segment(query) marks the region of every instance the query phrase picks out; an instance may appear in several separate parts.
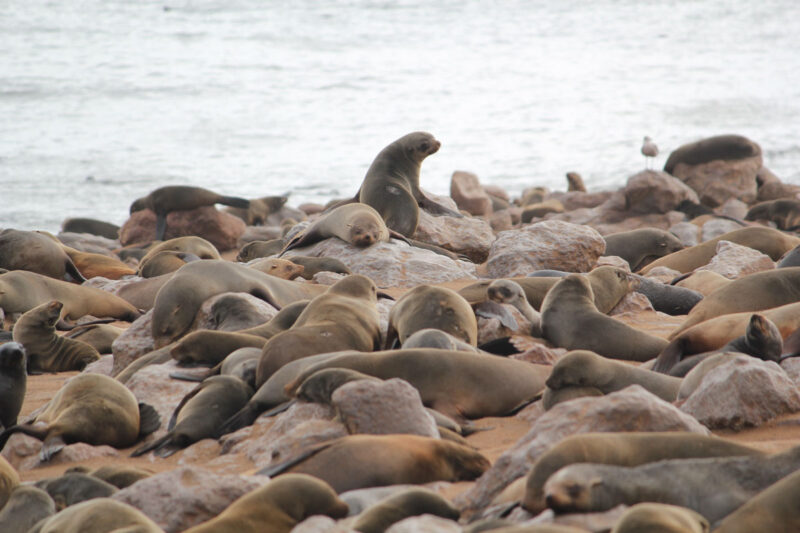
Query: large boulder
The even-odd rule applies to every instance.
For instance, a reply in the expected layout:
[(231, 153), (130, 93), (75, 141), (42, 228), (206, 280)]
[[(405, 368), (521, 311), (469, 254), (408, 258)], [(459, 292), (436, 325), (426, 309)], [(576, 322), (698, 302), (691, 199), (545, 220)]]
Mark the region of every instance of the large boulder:
[(672, 152), (664, 166), (664, 170), (682, 181), (695, 191), (704, 205), (714, 208), (724, 204), (729, 198), (736, 198), (748, 204), (754, 203), (757, 196), (757, 176), (763, 164), (761, 148), (757, 143), (738, 135), (723, 135), (705, 139), (684, 145)]
[(601, 235), (591, 227), (553, 220), (549, 220), (526, 226), (521, 229), (501, 232), (491, 247), (487, 264), (489, 275), (494, 278), (505, 278), (525, 275), (536, 270), (551, 269), (573, 272), (587, 272), (591, 270), (605, 250), (605, 241)]
[(717, 244), (716, 254), (707, 265), (696, 270), (709, 270), (730, 279), (736, 279), (757, 272), (774, 269), (775, 264), (770, 257), (755, 249), (720, 239)]
[[(212, 206), (206, 206), (190, 210), (173, 211), (167, 215), (167, 225), (164, 240), (185, 236), (196, 235), (208, 240), (220, 251), (234, 250), (238, 245), (239, 238), (243, 235), (246, 227), (245, 223), (237, 217), (228, 213), (218, 210)], [(130, 218), (125, 222), (120, 230), (120, 241), (123, 246), (136, 243), (149, 242), (155, 240), (156, 215), (152, 210), (146, 209), (131, 214)]]
[(699, 203), (697, 195), (693, 190), (674, 177), (665, 172), (652, 170), (645, 170), (630, 177), (623, 191), (625, 196), (626, 207), (629, 212), (636, 214), (644, 214), (659, 213), (664, 214), (675, 209), (682, 202), (688, 200), (694, 203)]
[(450, 216), (434, 216), (421, 209), (417, 230), (412, 239), (435, 245), (467, 257), (474, 262), (481, 263), (486, 259), (495, 236), (490, 223), (480, 218), (465, 217), (461, 218)]

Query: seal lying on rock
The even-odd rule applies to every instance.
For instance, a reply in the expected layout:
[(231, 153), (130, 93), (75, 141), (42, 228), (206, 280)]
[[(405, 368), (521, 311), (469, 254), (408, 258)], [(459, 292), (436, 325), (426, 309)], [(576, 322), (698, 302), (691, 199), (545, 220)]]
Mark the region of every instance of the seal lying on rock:
[(49, 234), (41, 232), (10, 229), (0, 230), (0, 267), (9, 271), (18, 270), (30, 271), (59, 280), (82, 282), (86, 280), (72, 260), (63, 249), (62, 245), (56, 238)]

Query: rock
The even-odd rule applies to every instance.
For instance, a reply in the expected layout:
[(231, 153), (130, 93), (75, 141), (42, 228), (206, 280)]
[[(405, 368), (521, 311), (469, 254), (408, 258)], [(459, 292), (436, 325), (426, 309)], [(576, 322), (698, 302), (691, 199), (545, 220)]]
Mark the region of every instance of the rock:
[(523, 210), (521, 216), (521, 222), (526, 224), (531, 222), (532, 220), (542, 218), (549, 214), (556, 213), (563, 213), (565, 209), (562, 203), (555, 199), (549, 199), (542, 202), (526, 205)]
[(437, 438), (439, 434), (435, 420), (424, 408), (418, 390), (405, 381), (397, 377), (384, 381), (362, 380), (348, 383), (335, 390), (332, 396), (332, 404), (350, 434), (411, 434)]
[(88, 373), (96, 373), (108, 376), (112, 376), (114, 358), (112, 354), (101, 355), (101, 358), (89, 364), (84, 368), (83, 372)]
[(386, 533), (461, 533), (462, 529), (457, 522), (432, 515), (426, 514), (407, 518), (395, 523), (386, 530)]
[(478, 332), (477, 341), (478, 346), (485, 344), (493, 340), (508, 336), (512, 333), (511, 330), (502, 325), (500, 319), (496, 318), (489, 318), (478, 316), (477, 317)]
[(670, 227), (669, 231), (675, 235), (682, 243), (686, 247), (694, 246), (700, 243), (699, 236), (699, 229), (696, 225), (689, 222), (680, 222)]
[[(671, 154), (666, 163), (664, 169), (690, 187), (697, 193), (701, 203), (711, 208), (715, 208), (725, 203), (729, 198), (736, 198), (750, 205), (756, 200), (757, 190), (757, 175), (763, 164), (761, 149), (756, 143), (740, 136), (727, 136), (727, 139), (716, 137), (681, 146)], [(709, 144), (716, 144), (716, 149), (709, 148)], [(694, 152), (693, 157), (685, 157), (690, 152)], [(725, 156), (725, 152), (736, 155)]]
[(40, 453), (42, 446), (42, 442), (35, 438), (21, 433), (16, 433), (10, 436), (2, 452), (2, 456), (19, 472), (41, 467), (85, 462), (99, 457), (120, 457), (119, 451), (109, 445), (93, 446), (82, 442), (67, 445), (54, 455), (46, 462), (40, 461)]
[(549, 195), (549, 190), (544, 187), (537, 186), (524, 189), (521, 194), (519, 205), (523, 207), (544, 201), (545, 197)]
[(593, 208), (601, 205), (608, 201), (614, 194), (614, 191), (585, 192), (575, 191), (568, 192), (558, 191), (548, 194), (547, 199), (554, 199), (559, 201), (566, 211), (571, 211), (583, 208)]
[(171, 361), (167, 363), (149, 365), (136, 372), (125, 384), (139, 402), (149, 403), (161, 416), (161, 424), (159, 429), (146, 439), (150, 440), (160, 438), (167, 430), (167, 426), (174, 410), (179, 404), (183, 397), (197, 387), (199, 383), (172, 379), (168, 374), (180, 370), (175, 361)]
[(474, 216), (483, 216), (491, 214), (492, 210), (492, 201), (481, 185), (476, 175), (468, 172), (460, 171), (455, 171), (451, 177), (450, 190), (450, 195), (456, 203), (459, 209), (467, 212)]
[[(220, 251), (234, 250), (238, 245), (239, 238), (243, 235), (246, 225), (241, 219), (223, 211), (218, 211), (214, 206), (206, 206), (190, 210), (173, 211), (167, 215), (167, 225), (164, 240), (184, 236), (197, 235), (209, 241)], [(155, 213), (148, 209), (132, 213), (130, 218), (125, 222), (120, 230), (120, 241), (123, 246), (136, 243), (154, 241), (156, 217)]]
[(296, 525), (291, 531), (291, 533), (351, 533), (353, 530), (346, 526), (324, 515), (314, 515)]
[(323, 272), (318, 272), (312, 277), (312, 281), (317, 284), (330, 286), (343, 279), (347, 275), (325, 271), (321, 271)]
[(552, 220), (548, 220), (527, 226), (521, 229), (501, 232), (491, 247), (487, 264), (489, 275), (494, 278), (504, 278), (525, 275), (536, 270), (547, 269), (563, 270), (570, 272), (588, 272), (596, 263), (605, 250), (605, 241), (599, 233), (590, 227)]
[(510, 196), (507, 191), (503, 188), (497, 185), (490, 184), (483, 186), (483, 187), (487, 194), (503, 200), (506, 202), (510, 202), (511, 200)]
[(114, 258), (118, 258), (113, 251), (120, 248), (120, 242), (115, 239), (111, 239), (96, 235), (85, 233), (61, 232), (57, 235), (58, 240), (67, 246), (83, 252), (99, 254)]
[(701, 241), (704, 242), (735, 230), (741, 229), (742, 225), (734, 221), (722, 218), (715, 218), (704, 223), (701, 228)]
[(202, 305), (195, 321), (194, 330), (205, 329), (228, 331), (236, 331), (260, 325), (268, 321), (277, 314), (278, 310), (263, 300), (246, 293), (225, 292), (208, 298)]
[(737, 198), (729, 198), (723, 205), (716, 209), (718, 215), (731, 217), (743, 221), (749, 209), (749, 206)]
[(335, 414), (334, 409), (330, 406), (312, 403), (297, 403), (284, 412), (273, 418), (260, 417), (251, 427), (243, 428), (234, 433), (223, 436), (220, 440), (222, 447), (222, 453), (242, 454), (259, 467), (264, 467), (273, 462), (277, 463), (290, 458), (312, 445), (348, 435), (347, 430), (341, 422), (333, 421)]
[(796, 386), (800, 387), (800, 357), (793, 357), (781, 361), (780, 365), (789, 377), (795, 382)]
[(647, 272), (647, 274), (645, 277), (657, 280), (663, 283), (668, 284), (674, 279), (679, 276), (681, 276), (681, 272), (667, 267), (659, 266), (661, 267), (656, 267)]
[(747, 426), (757, 426), (781, 414), (796, 412), (800, 410), (800, 393), (796, 385), (778, 364), (744, 355), (734, 355), (727, 361), (710, 370), (703, 378), (699, 386), (685, 401), (680, 407), (681, 411), (693, 416), (709, 428), (727, 428), (737, 430)]
[(496, 232), (504, 231), (512, 229), (514, 222), (510, 209), (505, 209), (498, 211), (494, 211), (489, 218), (489, 223), (493, 231)]
[(792, 184), (788, 184), (782, 183), (780, 179), (767, 168), (762, 166), (758, 173), (756, 178), (758, 186), (757, 195), (757, 202), (786, 198), (791, 199), (800, 199), (800, 186)]
[(601, 397), (580, 398), (559, 404), (536, 418), (527, 434), (495, 461), (492, 467), (477, 480), (475, 486), (457, 497), (455, 503), (463, 512), (472, 513), (487, 506), (504, 487), (526, 473), (539, 456), (560, 440), (570, 435), (592, 432), (631, 431), (667, 431), (680, 430), (709, 435), (708, 430), (695, 419), (637, 385)]
[(233, 501), (267, 482), (267, 478), (262, 476), (254, 476), (222, 475), (213, 473), (196, 466), (178, 468), (151, 476), (115, 493), (113, 499), (130, 505), (140, 510), (168, 533), (175, 533), (184, 530), (213, 518), (230, 505)]
[(632, 272), (629, 263), (624, 259), (620, 257), (616, 256), (602, 256), (598, 258), (595, 268), (602, 266), (611, 266), (622, 269), (628, 272)]
[(622, 298), (612, 310), (607, 314), (611, 316), (627, 313), (637, 313), (643, 311), (655, 311), (649, 299), (644, 294), (637, 292), (630, 292)]
[(433, 216), (421, 209), (418, 227), (412, 239), (436, 245), (469, 258), (477, 264), (485, 261), (495, 236), (489, 223), (482, 219), (469, 217), (458, 218), (450, 216)]
[(355, 247), (337, 238), (330, 238), (308, 247), (290, 250), (286, 255), (287, 258), (296, 255), (319, 257), (334, 257), (339, 259), (350, 268), (353, 273), (365, 275), (370, 278), (380, 287), (408, 288), (423, 284), (433, 284), (460, 279), (473, 279), (477, 278), (475, 265), (464, 261), (456, 261), (428, 250), (410, 246), (406, 243), (392, 239), (389, 243), (381, 242), (365, 248)]
[(155, 346), (152, 334), (152, 321), (153, 311), (151, 309), (134, 321), (112, 344), (112, 353), (114, 358), (114, 362), (112, 370), (112, 375), (116, 375), (125, 368), (132, 362), (142, 356), (154, 350)]
[(246, 226), (246, 227), (243, 233), (239, 238), (239, 246), (256, 241), (267, 241), (281, 238), (282, 234), (282, 228), (279, 226)]
[(305, 212), (299, 209), (284, 205), (280, 210), (269, 215), (264, 223), (265, 226), (276, 226), (280, 227), (283, 221), (287, 219), (292, 219), (298, 222), (308, 220)]
[(537, 364), (543, 364), (554, 365), (560, 357), (569, 352), (566, 349), (549, 347), (541, 343), (530, 340), (526, 343), (521, 342), (515, 338), (512, 338), (512, 342), (517, 349), (525, 349), (520, 353), (511, 355), (510, 358)]
[(626, 210), (636, 214), (665, 213), (675, 209), (682, 201), (689, 200), (695, 203), (699, 202), (697, 195), (694, 191), (679, 180), (665, 172), (652, 170), (645, 170), (630, 177), (623, 190), (625, 198)]
[(717, 242), (716, 254), (707, 265), (701, 267), (696, 270), (708, 270), (719, 274), (731, 279), (736, 279), (757, 272), (774, 269), (776, 264), (766, 255), (752, 248), (733, 243), (729, 241), (721, 240)]

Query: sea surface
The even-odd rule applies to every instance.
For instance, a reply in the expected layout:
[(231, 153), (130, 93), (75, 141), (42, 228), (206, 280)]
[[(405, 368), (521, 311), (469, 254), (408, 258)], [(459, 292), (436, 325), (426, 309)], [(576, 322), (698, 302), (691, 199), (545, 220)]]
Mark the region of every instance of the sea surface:
[(290, 205), (354, 195), (375, 154), (398, 137), (415, 130), (431, 131), (442, 143), (442, 149), (422, 163), (421, 186), (434, 193), (446, 193), (454, 170), (468, 170), (516, 195), (530, 185), (564, 189), (566, 171), (580, 172), (590, 190), (615, 188), (646, 165), (639, 151), (643, 135), (652, 136), (662, 150), (655, 164), (662, 166), (671, 149), (706, 136), (731, 132), (747, 136), (762, 145), (766, 165), (785, 181), (800, 184), (800, 3), (796, 0), (421, 1), (225, 0), (1, 0), (0, 17), (0, 227), (57, 231), (66, 217), (89, 216), (122, 224), (132, 200), (166, 184), (191, 184), (246, 198), (291, 192)]

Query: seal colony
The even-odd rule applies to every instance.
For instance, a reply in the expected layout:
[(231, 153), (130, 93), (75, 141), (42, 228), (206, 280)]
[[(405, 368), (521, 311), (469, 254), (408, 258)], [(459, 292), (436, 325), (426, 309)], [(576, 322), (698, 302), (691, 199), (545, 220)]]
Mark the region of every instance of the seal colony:
[[(516, 199), (492, 186), (465, 188), (453, 176), (452, 203), (425, 195), (422, 162), (443, 146), (431, 133), (413, 132), (362, 158), (367, 171), (356, 197), (297, 209), (286, 205), (288, 195), (268, 194), (250, 201), (189, 186), (161, 186), (131, 206), (155, 211), (160, 237), (171, 211), (211, 210), (221, 203), (250, 227), (237, 249), (220, 254), (208, 234), (99, 249), (96, 238), (5, 229), (0, 234), (0, 530), (13, 532), (210, 531), (226, 533), (346, 530), (384, 532), (397, 523), (401, 531), (710, 531), (795, 531), (800, 520), (796, 504), (800, 461), (800, 269), (797, 265), (797, 190), (767, 172), (758, 145), (735, 134), (703, 140), (673, 150), (663, 172), (647, 170), (648, 193), (598, 192), (570, 171), (567, 192), (533, 188)], [(114, 227), (85, 212), (63, 227), (114, 239)], [(662, 192), (679, 179), (698, 196), (680, 199)], [(487, 258), (479, 265), (463, 258)]]

